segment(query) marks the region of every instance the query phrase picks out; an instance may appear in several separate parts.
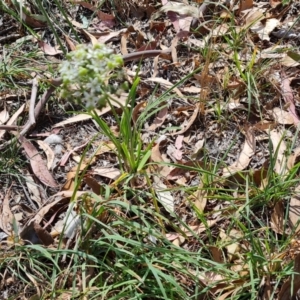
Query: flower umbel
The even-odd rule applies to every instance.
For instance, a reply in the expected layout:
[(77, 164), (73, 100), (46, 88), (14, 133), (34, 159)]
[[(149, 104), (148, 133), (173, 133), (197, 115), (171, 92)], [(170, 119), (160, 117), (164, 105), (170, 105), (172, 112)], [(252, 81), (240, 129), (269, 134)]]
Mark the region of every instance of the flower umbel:
[(110, 94), (116, 93), (117, 88), (109, 84), (109, 79), (115, 78), (119, 78), (123, 75), (122, 70), (123, 60), (121, 56), (113, 53), (113, 51), (104, 44), (97, 44), (92, 46), (81, 45), (74, 51), (67, 55), (67, 60), (62, 63), (59, 70), (63, 81), (62, 87), (63, 91), (63, 97), (69, 99), (85, 106), (89, 110), (96, 108), (101, 108), (105, 106)]

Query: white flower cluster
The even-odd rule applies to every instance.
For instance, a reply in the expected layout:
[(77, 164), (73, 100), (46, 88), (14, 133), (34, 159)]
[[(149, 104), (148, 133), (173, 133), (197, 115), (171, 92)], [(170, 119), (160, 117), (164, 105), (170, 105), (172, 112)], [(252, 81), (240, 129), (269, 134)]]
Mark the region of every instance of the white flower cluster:
[(105, 106), (110, 93), (115, 93), (115, 88), (111, 85), (109, 85), (108, 80), (115, 76), (119, 77), (123, 74), (120, 67), (123, 65), (123, 60), (121, 56), (113, 53), (113, 51), (103, 44), (97, 44), (93, 46), (80, 45), (75, 51), (71, 52), (67, 55), (67, 60), (62, 63), (60, 67), (60, 73), (63, 80), (63, 92), (62, 96), (85, 106), (89, 110), (95, 108), (101, 108)]

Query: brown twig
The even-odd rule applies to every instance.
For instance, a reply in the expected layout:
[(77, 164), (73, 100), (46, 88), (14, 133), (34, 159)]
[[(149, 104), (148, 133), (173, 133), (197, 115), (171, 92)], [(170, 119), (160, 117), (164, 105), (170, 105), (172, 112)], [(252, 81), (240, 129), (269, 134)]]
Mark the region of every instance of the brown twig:
[(20, 133), (20, 135), (24, 135), (35, 126), (36, 122), (35, 119), (35, 103), (37, 95), (38, 89), (38, 83), (37, 78), (34, 78), (32, 84), (32, 88), (30, 101), (29, 106), (29, 119), (25, 126), (23, 128)]

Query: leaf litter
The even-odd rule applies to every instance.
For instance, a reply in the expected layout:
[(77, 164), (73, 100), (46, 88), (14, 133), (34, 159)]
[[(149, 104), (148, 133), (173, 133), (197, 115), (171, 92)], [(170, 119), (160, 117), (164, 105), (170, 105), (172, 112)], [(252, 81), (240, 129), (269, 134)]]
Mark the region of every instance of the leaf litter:
[[(291, 82), (298, 76), (297, 64), (299, 60), (294, 50), (295, 44), (287, 33), (288, 22), (293, 10), (279, 11), (280, 1), (271, 1), (267, 6), (255, 1), (247, 0), (236, 3), (226, 3), (230, 9), (213, 2), (207, 11), (205, 0), (199, 7), (195, 3), (164, 1), (156, 8), (150, 6), (124, 3), (116, 8), (121, 18), (136, 20), (127, 26), (120, 22), (109, 9), (98, 8), (87, 2), (75, 1), (76, 9), (84, 8), (95, 13), (89, 27), (84, 25), (84, 18), (70, 20), (82, 37), (81, 43), (103, 43), (123, 54), (156, 49), (171, 49), (171, 56), (158, 56), (153, 60), (146, 58), (126, 63), (128, 78), (132, 81), (138, 69), (141, 77), (141, 88), (137, 92), (138, 97), (134, 103), (132, 120), (135, 125), (142, 110), (146, 110), (150, 98), (162, 96), (168, 89), (173, 88), (163, 106), (143, 124), (143, 131), (147, 132), (148, 138), (143, 139), (144, 147), (149, 147), (148, 140), (157, 140), (151, 146), (150, 163), (146, 170), (157, 198), (167, 217), (171, 218), (175, 214), (182, 220), (188, 220), (186, 226), (180, 226), (181, 233), (168, 231), (165, 236), (177, 246), (186, 249), (193, 249), (194, 237), (200, 235), (207, 240), (206, 230), (215, 230), (214, 238), (224, 244), (218, 248), (210, 247), (213, 259), (220, 263), (228, 261), (248, 275), (250, 267), (240, 261), (249, 245), (237, 227), (226, 231), (228, 225), (227, 216), (234, 216), (229, 201), (223, 203), (215, 190), (226, 190), (225, 198), (231, 195), (236, 203), (235, 210), (242, 206), (240, 199), (246, 199), (243, 191), (239, 190), (235, 180), (248, 180), (253, 176), (256, 185), (265, 193), (269, 183), (265, 168), (271, 165), (275, 174), (285, 176), (298, 164), (299, 144), (296, 140), (292, 155), (287, 154), (289, 145), (294, 142), (292, 135), (298, 135), (298, 104), (295, 96), (297, 89)], [(9, 100), (0, 113), (0, 125), (16, 126), (14, 131), (4, 127), (0, 129), (1, 143), (9, 142), (10, 132), (17, 137), (26, 155), (28, 175), (26, 189), (37, 206), (28, 222), (22, 222), (21, 238), (35, 244), (46, 246), (53, 245), (63, 232), (65, 226), (71, 229), (63, 236), (71, 240), (78, 229), (77, 214), (69, 199), (78, 199), (87, 192), (99, 193), (105, 184), (120, 192), (116, 187), (124, 175), (117, 164), (115, 144), (104, 139), (87, 114), (74, 113), (70, 118), (54, 105), (51, 112), (46, 110), (43, 114), (50, 122), (39, 122), (33, 135), (19, 136), (17, 125), (18, 118), (27, 116), (28, 108), (24, 103), (18, 107)], [(283, 213), (288, 207), (283, 199), (265, 208), (270, 216), (270, 226), (276, 234), (282, 235), (293, 230), (297, 233), (299, 229), (298, 194), (300, 189), (298, 184), (291, 193), (288, 210), (289, 223), (287, 228)], [(198, 276), (203, 286), (212, 287), (208, 295), (214, 299), (227, 299), (242, 282), (231, 280), (227, 291), (223, 290), (227, 279), (213, 271), (204, 273)], [(62, 48), (46, 36), (43, 41), (34, 41), (45, 55), (57, 63), (63, 60)], [(8, 235), (12, 234), (14, 216), (10, 208), (8, 191), (2, 203), (1, 229)], [(39, 134), (49, 134), (49, 129), (61, 128), (62, 140), (62, 151), (58, 155), (51, 146), (37, 138)], [(290, 299), (299, 289), (296, 277), (294, 291), (290, 279), (277, 291), (278, 299)], [(235, 20), (235, 34), (245, 31), (240, 48), (234, 49), (226, 44), (233, 38), (231, 17)], [(116, 126), (110, 106), (96, 113), (112, 128)], [(25, 23), (32, 28), (44, 28), (45, 23), (25, 14)], [(64, 34), (64, 38), (71, 52), (75, 48), (75, 38)], [(251, 87), (246, 86), (260, 71), (262, 75)], [(212, 23), (211, 10), (223, 23)], [(278, 45), (280, 33), (288, 41), (283, 46)], [(200, 65), (201, 70), (181, 83), (182, 78), (197, 70)], [(117, 100), (123, 107), (127, 99), (127, 94)], [(80, 186), (76, 186), (76, 175), (84, 178)], [(270, 285), (269, 274), (264, 285), (265, 295), (269, 295), (265, 287)], [(202, 218), (197, 218), (190, 208), (195, 207)], [(191, 188), (189, 192), (177, 192), (183, 186)], [(246, 192), (252, 197), (255, 189), (251, 188)], [(265, 65), (264, 59), (270, 59), (270, 68)], [(39, 144), (43, 151), (38, 151), (34, 144)], [(147, 17), (146, 21), (139, 19), (140, 14)], [(297, 256), (294, 263), (296, 272), (298, 261)], [(7, 89), (0, 95), (12, 93)], [(112, 104), (120, 111), (120, 104)], [(13, 185), (11, 193), (16, 194)], [(289, 137), (285, 130), (292, 132)], [(60, 224), (55, 222), (60, 216)], [(44, 203), (45, 195), (49, 202)], [(238, 188), (233, 193), (232, 187)]]

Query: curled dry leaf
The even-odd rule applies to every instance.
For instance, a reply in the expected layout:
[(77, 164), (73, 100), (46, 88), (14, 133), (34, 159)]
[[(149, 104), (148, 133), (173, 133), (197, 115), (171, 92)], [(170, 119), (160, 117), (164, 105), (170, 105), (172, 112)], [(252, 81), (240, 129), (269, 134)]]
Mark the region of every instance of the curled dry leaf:
[(34, 181), (32, 177), (29, 173), (30, 172), (26, 172), (26, 176), (25, 174), (24, 177), (26, 180), (26, 185), (28, 189), (28, 191), (30, 195), (31, 200), (35, 201), (40, 209), (43, 203), (42, 202), (40, 191), (37, 185)]
[(272, 19), (267, 19), (265, 23), (259, 22), (255, 23), (254, 25), (250, 27), (252, 31), (256, 33), (262, 41), (263, 40), (269, 41), (270, 39), (269, 35), (280, 23), (280, 21), (274, 18), (270, 18)]
[(94, 36), (84, 29), (81, 29), (82, 33), (91, 41), (92, 45), (96, 45), (99, 44), (99, 43), (96, 37)]
[(225, 242), (226, 246), (225, 246), (227, 250), (227, 254), (230, 261), (233, 262), (238, 254), (238, 253), (240, 249), (240, 245), (237, 240), (238, 239), (243, 237), (243, 233), (237, 230), (233, 229), (228, 233), (230, 234), (225, 233), (225, 231), (221, 230), (220, 233), (220, 238)]
[(215, 219), (213, 220), (206, 220), (206, 224), (201, 223), (200, 225), (192, 225), (187, 228), (186, 227), (182, 227), (181, 230), (185, 233), (187, 237), (190, 237), (194, 235), (197, 236), (202, 233), (206, 231), (208, 227), (209, 228), (210, 228), (216, 224), (219, 220)]
[(101, 186), (98, 182), (97, 180), (90, 176), (85, 176), (84, 178), (84, 182), (89, 186), (96, 195), (100, 195), (101, 187)]
[(52, 167), (54, 163), (55, 155), (54, 153), (48, 144), (44, 142), (39, 140), (37, 142), (41, 149), (45, 152), (47, 159), (47, 167), (49, 171)]
[(181, 162), (182, 163), (178, 166), (177, 166), (170, 171), (167, 177), (168, 180), (174, 180), (179, 178), (183, 176), (191, 176), (187, 173), (198, 172), (195, 170), (191, 170), (191, 168), (196, 168), (200, 170), (200, 169), (205, 167), (205, 163), (200, 160), (191, 160), (193, 161)]
[(107, 178), (115, 180), (120, 177), (121, 173), (122, 172), (119, 169), (115, 168), (113, 168), (99, 167), (94, 169), (93, 168), (92, 174), (96, 174)]
[(77, 165), (71, 168), (71, 169), (67, 174), (67, 179), (63, 187), (61, 188), (65, 191), (74, 191), (75, 187), (75, 178), (77, 174), (80, 175), (80, 174), (84, 169), (88, 167), (89, 164), (84, 162), (81, 162), (81, 164), (79, 166)]
[(241, 0), (243, 1), (239, 1), (239, 12), (240, 12), (253, 8), (253, 0)]
[(74, 149), (64, 154), (62, 158), (61, 157), (60, 166), (65, 166), (65, 165), (68, 160), (70, 156), (71, 155), (75, 152), (79, 150), (87, 145), (89, 141), (88, 141), (83, 144), (74, 148)]
[(282, 201), (278, 201), (275, 205), (275, 206), (271, 215), (271, 227), (275, 232), (279, 234), (283, 234), (284, 232), (284, 217), (285, 219), (284, 212), (284, 206)]
[[(47, 27), (47, 23), (44, 16), (42, 15), (38, 15), (30, 14), (32, 15), (27, 14), (23, 9), (22, 16), (22, 18), (25, 24), (32, 28), (42, 28)], [(18, 6), (18, 10), (20, 9)]]
[(174, 212), (175, 207), (174, 204), (174, 199), (170, 191), (167, 190), (167, 186), (162, 182), (158, 176), (153, 176), (154, 178), (154, 182), (153, 187), (156, 193), (157, 197), (159, 201), (164, 207), (168, 212)]
[(0, 125), (1, 125), (5, 124), (8, 119), (9, 119), (9, 115), (7, 109), (6, 111), (6, 107), (4, 110), (0, 112)]
[(153, 131), (160, 127), (164, 122), (168, 114), (168, 107), (166, 106), (160, 110), (158, 114), (155, 118), (153, 122), (148, 129), (148, 130)]
[(289, 207), (289, 226), (295, 233), (299, 232), (300, 228), (300, 222), (299, 224), (300, 216), (300, 185), (298, 185), (295, 189), (295, 190), (290, 200)]
[(20, 135), (19, 140), (26, 153), (26, 154), (30, 161), (30, 163), (32, 170), (38, 179), (43, 183), (48, 186), (53, 188), (57, 188), (58, 186), (55, 180), (51, 174), (48, 170), (46, 165), (43, 159), (36, 149), (32, 143), (28, 141), (25, 137), (21, 136)]
[[(169, 4), (171, 2), (167, 0), (162, 0), (162, 3), (164, 6), (161, 11), (165, 11), (168, 17), (172, 23), (176, 32), (177, 33), (181, 33), (183, 32), (187, 34), (189, 33), (192, 20), (193, 20), (193, 16), (183, 13), (185, 12), (181, 9), (178, 10), (180, 11), (176, 11), (177, 8), (173, 5), (168, 6), (168, 2)], [(176, 2), (176, 6), (178, 4), (181, 8), (181, 3)], [(174, 9), (176, 10), (174, 12), (173, 8)], [(186, 4), (183, 5), (187, 6)], [(194, 7), (191, 8), (194, 9)]]
[(11, 212), (9, 204), (10, 200), (11, 190), (11, 186), (6, 192), (3, 202), (1, 206), (0, 221), (0, 227), (7, 235), (12, 236), (14, 235), (13, 229), (14, 217), (13, 213)]
[(157, 170), (156, 170), (159, 174), (163, 176), (167, 176), (170, 173), (171, 169), (168, 165), (158, 164), (160, 163), (164, 163), (163, 157), (162, 156), (160, 152), (159, 145), (159, 143), (158, 143), (152, 148), (151, 153), (151, 161), (154, 162), (158, 163), (157, 166)]
[(199, 112), (200, 107), (200, 103), (196, 103), (198, 104), (195, 104), (195, 108), (192, 115), (187, 123), (182, 125), (182, 129), (177, 132), (171, 134), (172, 136), (175, 135), (181, 134), (187, 131), (192, 125), (196, 119)]
[(207, 203), (207, 189), (204, 189), (203, 187), (203, 183), (202, 180), (198, 188), (189, 198), (189, 200), (191, 200), (196, 208), (198, 209), (200, 213), (203, 213)]
[(299, 147), (295, 149), (294, 149), (292, 154), (288, 157), (287, 166), (287, 167), (289, 170), (293, 168), (295, 164), (299, 162), (300, 160), (300, 147)]
[(54, 240), (50, 233), (45, 229), (40, 226), (41, 225), (36, 222), (33, 222), (33, 227), (39, 239), (42, 243), (43, 245), (48, 246), (54, 243)]
[[(196, 6), (192, 6), (185, 3), (176, 2), (174, 1), (162, 0), (162, 2), (163, 6), (161, 7), (160, 12), (156, 13), (156, 17), (157, 17), (162, 13), (164, 12), (168, 14), (169, 17), (171, 12), (181, 15), (184, 15), (185, 17), (189, 16), (191, 17), (198, 18), (199, 16), (199, 12), (197, 7)], [(173, 15), (173, 14), (171, 15), (172, 17)]]
[(245, 169), (248, 165), (251, 160), (252, 157), (255, 153), (256, 145), (256, 141), (255, 136), (252, 130), (248, 129), (245, 134), (246, 139), (241, 152), (236, 162), (232, 164), (232, 165), (228, 167), (223, 169), (223, 176), (225, 177), (230, 176), (236, 173)]
[(39, 210), (36, 214), (28, 223), (29, 225), (31, 222), (35, 222), (39, 224), (40, 224), (45, 215), (56, 205), (59, 204), (64, 204), (68, 202), (71, 197), (75, 197), (73, 198), (76, 199), (86, 193), (88, 192), (84, 191), (77, 191), (75, 195), (75, 196), (73, 194), (75, 193), (72, 191), (63, 191), (57, 193), (49, 198), (49, 204), (46, 205)]
[(273, 288), (271, 284), (270, 277), (270, 276), (268, 273), (267, 275), (263, 277), (259, 286), (259, 292), (258, 290), (259, 295), (262, 295), (260, 299), (263, 300), (270, 300), (273, 292)]
[[(16, 121), (21, 113), (23, 113), (24, 110), (26, 106), (25, 102), (14, 114), (9, 120), (7, 123), (7, 125), (13, 125)], [(0, 130), (0, 138), (1, 140), (4, 135), (6, 131), (7, 130)]]
[(147, 102), (145, 101), (143, 101), (139, 103), (134, 107), (132, 115), (132, 119), (135, 124), (136, 124), (137, 121), (139, 116), (140, 110), (144, 109), (147, 105)]
[(283, 140), (284, 134), (280, 133), (278, 133), (275, 129), (270, 131), (270, 138), (273, 145), (273, 156), (276, 160), (275, 159), (274, 171), (278, 174), (283, 174), (285, 173), (287, 168), (286, 167), (287, 158), (285, 156), (286, 148), (287, 150), (286, 145), (284, 141)]
[(272, 112), (274, 118), (276, 122), (280, 124), (289, 125), (294, 124), (294, 119), (292, 115), (288, 112), (279, 108), (280, 107), (275, 107)]
[(287, 76), (283, 70), (281, 73), (281, 77), (282, 81), (281, 84), (281, 88), (282, 96), (288, 108), (289, 113), (291, 114), (294, 120), (294, 124), (297, 126), (298, 125), (300, 121), (298, 116), (296, 110), (294, 102), (294, 96), (293, 91), (290, 85), (290, 80)]
[(286, 300), (297, 299), (297, 297), (296, 296), (300, 289), (300, 254), (299, 254), (295, 257), (294, 264), (294, 270), (293, 275), (290, 276), (289, 280), (284, 283), (279, 293), (278, 298), (280, 300)]
[(45, 54), (53, 56), (56, 55), (64, 53), (62, 52), (64, 51), (58, 50), (54, 47), (53, 47), (46, 43), (42, 41), (38, 41), (38, 44), (39, 46)]

